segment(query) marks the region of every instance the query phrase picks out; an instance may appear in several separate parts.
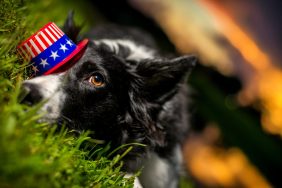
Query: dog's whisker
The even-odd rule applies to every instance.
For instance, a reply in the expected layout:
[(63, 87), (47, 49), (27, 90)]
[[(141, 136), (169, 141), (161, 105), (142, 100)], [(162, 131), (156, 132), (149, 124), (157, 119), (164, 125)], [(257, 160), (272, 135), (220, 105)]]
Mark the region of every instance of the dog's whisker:
[(73, 123), (73, 120), (72, 120), (66, 116), (61, 114), (61, 117), (69, 123)]

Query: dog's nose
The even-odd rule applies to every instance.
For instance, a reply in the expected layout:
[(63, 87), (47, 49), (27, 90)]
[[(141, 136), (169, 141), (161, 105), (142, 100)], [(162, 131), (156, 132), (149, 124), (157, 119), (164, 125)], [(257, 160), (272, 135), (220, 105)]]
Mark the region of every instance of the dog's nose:
[(41, 101), (43, 97), (41, 93), (40, 94), (39, 86), (33, 83), (24, 82), (22, 85), (21, 89), (21, 93), (20, 94), (19, 99), (21, 103), (29, 105), (33, 105), (40, 102)]

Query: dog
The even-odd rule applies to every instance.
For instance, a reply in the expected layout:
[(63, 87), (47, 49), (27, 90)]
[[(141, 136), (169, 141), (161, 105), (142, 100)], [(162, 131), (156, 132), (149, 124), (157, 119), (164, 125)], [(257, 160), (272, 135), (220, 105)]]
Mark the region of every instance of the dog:
[[(111, 143), (112, 148), (131, 143), (140, 143), (146, 145), (145, 147), (136, 147), (124, 157), (124, 169), (129, 175), (142, 169), (141, 175), (136, 179), (135, 187), (156, 188), (172, 188), (177, 187), (182, 164), (181, 146), (189, 128), (188, 103), (188, 91), (186, 81), (189, 74), (196, 63), (197, 59), (192, 55), (170, 58), (160, 55), (151, 36), (140, 30), (112, 25), (98, 27), (85, 35), (91, 40), (81, 58), (70, 68), (65, 72), (32, 78), (23, 82), (22, 87), (28, 93), (23, 101), (28, 104), (32, 105), (41, 101), (46, 100), (40, 111), (45, 112), (44, 117), (40, 120), (52, 123), (59, 123), (64, 122), (69, 128), (77, 131), (90, 130), (94, 132), (93, 137)], [(79, 29), (75, 24), (71, 13), (65, 23), (63, 31), (73, 40), (77, 42), (79, 37)]]

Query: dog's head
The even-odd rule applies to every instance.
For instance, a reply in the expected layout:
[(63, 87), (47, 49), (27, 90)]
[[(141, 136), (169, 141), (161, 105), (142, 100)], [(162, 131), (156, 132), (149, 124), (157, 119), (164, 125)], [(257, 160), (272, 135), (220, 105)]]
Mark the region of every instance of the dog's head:
[(156, 120), (159, 113), (162, 109), (163, 104), (174, 96), (181, 84), (185, 84), (185, 79), (187, 74), (194, 65), (196, 60), (194, 56), (184, 56), (171, 59), (149, 57), (141, 55), (152, 53), (148, 51), (139, 52), (145, 47), (135, 46), (128, 41), (111, 41), (116, 43), (116, 48), (111, 47), (110, 41), (100, 41), (91, 41), (80, 60), (72, 67), (67, 71), (63, 73), (37, 77), (24, 82), (23, 87), (28, 93), (24, 100), (25, 103), (33, 104), (46, 99), (46, 101), (41, 110), (46, 112), (43, 120), (50, 122), (64, 122), (70, 127), (78, 131), (83, 130), (93, 130), (95, 138), (105, 140), (117, 144), (133, 142), (139, 142), (152, 145), (161, 144), (163, 135), (162, 128), (156, 125)]

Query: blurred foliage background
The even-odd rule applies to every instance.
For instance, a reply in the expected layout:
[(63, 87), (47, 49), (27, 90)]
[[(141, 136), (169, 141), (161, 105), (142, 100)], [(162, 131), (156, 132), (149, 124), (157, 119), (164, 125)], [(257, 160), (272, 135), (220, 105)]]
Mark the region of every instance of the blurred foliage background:
[[(281, 50), (282, 40), (280, 32), (282, 28), (281, 2), (273, 0), (266, 1), (260, 0), (239, 1), (227, 0), (121, 0), (114, 1), (108, 0), (54, 1), (49, 0), (40, 2), (41, 6), (36, 3), (30, 5), (29, 10), (24, 16), (28, 21), (26, 26), (30, 32), (24, 36), (27, 36), (49, 21), (53, 21), (62, 26), (63, 21), (70, 9), (75, 10), (78, 22), (84, 24), (84, 31), (96, 25), (112, 22), (118, 24), (135, 26), (143, 29), (151, 33), (164, 53), (175, 53), (182, 54), (193, 53), (198, 55), (200, 62), (191, 75), (189, 82), (191, 89), (191, 102), (192, 130), (183, 149), (186, 168), (196, 187), (281, 187), (282, 161), (282, 144), (281, 140), (282, 130), (282, 87)], [(13, 80), (18, 73), (16, 70), (9, 78)], [(17, 17), (14, 22), (19, 22)]]

